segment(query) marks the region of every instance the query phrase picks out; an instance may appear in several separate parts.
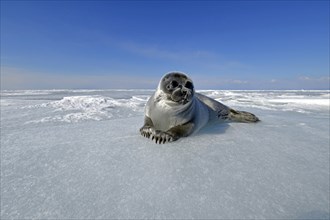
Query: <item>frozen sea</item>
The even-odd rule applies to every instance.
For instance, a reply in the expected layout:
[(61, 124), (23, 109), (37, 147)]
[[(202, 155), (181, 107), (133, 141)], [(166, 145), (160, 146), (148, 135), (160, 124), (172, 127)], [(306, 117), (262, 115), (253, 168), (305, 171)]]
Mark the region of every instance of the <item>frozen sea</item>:
[(254, 112), (262, 121), (256, 124), (226, 123), (209, 125), (196, 134), (169, 144), (159, 145), (139, 135), (139, 129), (143, 123), (143, 111), (147, 100), (153, 91), (149, 90), (26, 90), (22, 91), (1, 91), (1, 219), (216, 219), (329, 219), (329, 119), (330, 98), (329, 91), (239, 91), (205, 90), (200, 92), (236, 109)]

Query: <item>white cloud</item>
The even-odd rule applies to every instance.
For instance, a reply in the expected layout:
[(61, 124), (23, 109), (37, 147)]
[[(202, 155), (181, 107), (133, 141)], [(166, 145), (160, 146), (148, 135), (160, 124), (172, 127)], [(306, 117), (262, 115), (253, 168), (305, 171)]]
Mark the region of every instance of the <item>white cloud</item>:
[(239, 80), (236, 79), (232, 80), (228, 80), (228, 83), (237, 84), (248, 84), (249, 82), (245, 80)]
[(305, 76), (301, 76), (297, 78), (300, 80), (305, 81), (310, 80), (310, 77)]
[(330, 77), (328, 76), (317, 77), (305, 76), (301, 76), (297, 78), (302, 81), (309, 81), (320, 82), (324, 82), (328, 81), (328, 82), (330, 81)]
[(34, 72), (18, 68), (6, 67), (1, 67), (1, 89), (59, 89), (82, 88), (102, 88), (106, 89), (117, 88), (151, 88), (155, 87), (158, 83), (159, 78), (153, 77), (141, 77), (138, 75), (132, 75), (121, 73), (110, 73), (106, 75), (89, 74), (85, 75), (68, 75), (62, 74), (46, 73)]
[(156, 45), (147, 45), (139, 44), (131, 42), (123, 42), (119, 44), (120, 48), (129, 52), (135, 54), (146, 57), (151, 58), (163, 59), (173, 61), (187, 61), (197, 59), (208, 59), (216, 57), (217, 56), (213, 53), (208, 51), (196, 50), (192, 51), (174, 50), (163, 49)]

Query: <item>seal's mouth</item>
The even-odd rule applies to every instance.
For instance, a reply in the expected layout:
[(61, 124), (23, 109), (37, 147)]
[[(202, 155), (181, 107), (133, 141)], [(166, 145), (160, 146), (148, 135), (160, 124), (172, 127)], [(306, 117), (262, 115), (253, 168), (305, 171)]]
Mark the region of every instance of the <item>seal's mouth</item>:
[(176, 102), (179, 103), (183, 105), (187, 104), (190, 100), (185, 98), (179, 101)]
[(170, 98), (170, 100), (178, 104), (182, 104), (183, 105), (187, 104), (190, 100), (188, 99), (184, 99), (176, 100), (172, 98)]
[(192, 93), (191, 90), (185, 89), (178, 89), (174, 91), (173, 92), (170, 97), (171, 100), (175, 102), (183, 105), (188, 103), (188, 101), (189, 103), (192, 97)]

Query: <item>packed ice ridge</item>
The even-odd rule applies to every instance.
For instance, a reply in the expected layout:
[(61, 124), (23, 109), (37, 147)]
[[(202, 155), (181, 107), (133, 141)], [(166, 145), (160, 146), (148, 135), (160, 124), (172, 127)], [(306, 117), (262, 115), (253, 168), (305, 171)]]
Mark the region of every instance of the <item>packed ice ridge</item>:
[(138, 131), (142, 125), (144, 106), (154, 90), (16, 90), (1, 92), (1, 219), (151, 219), (329, 219), (329, 120), (330, 100), (329, 91), (239, 91), (205, 90), (199, 91), (236, 109), (254, 112), (262, 121), (254, 125), (235, 123), (210, 125), (195, 135), (164, 145), (157, 145), (141, 136)]
[[(115, 99), (108, 97), (97, 95), (86, 96), (87, 95), (73, 96), (64, 97), (60, 100), (50, 102), (26, 107), (27, 108), (52, 108), (56, 111), (69, 112), (64, 115), (56, 115), (52, 117), (47, 117), (37, 120), (26, 122), (29, 123), (34, 123), (58, 121), (71, 122), (77, 122), (81, 120), (101, 120), (119, 117), (126, 117), (130, 115), (124, 114), (133, 111), (143, 112), (142, 107), (147, 103), (148, 96), (144, 95), (138, 96), (133, 96), (128, 99)], [(329, 106), (329, 94), (322, 94), (317, 97), (304, 94), (300, 91), (292, 91), (282, 94), (278, 94), (278, 92), (268, 93), (266, 97), (263, 92), (259, 93), (255, 92), (225, 91), (215, 91), (205, 90), (200, 92), (213, 98), (230, 106), (243, 107), (248, 107), (278, 111), (295, 111), (305, 113), (309, 113), (309, 110), (326, 110)], [(16, 95), (35, 94), (48, 94), (46, 90), (42, 92), (38, 91), (33, 92), (31, 91), (20, 92)], [(312, 94), (318, 92), (313, 90)], [(299, 94), (291, 94), (294, 92)]]
[(128, 111), (142, 111), (141, 107), (143, 107), (146, 102), (146, 96), (139, 96), (141, 97), (134, 96), (129, 99), (115, 99), (108, 97), (99, 96), (95, 95), (96, 96), (76, 96), (64, 97), (60, 100), (37, 105), (28, 106), (25, 108), (55, 108), (54, 112), (71, 112), (63, 115), (60, 114), (52, 117), (46, 117), (39, 120), (28, 121), (27, 123), (38, 123), (56, 121), (73, 122), (77, 122), (81, 120), (100, 120), (113, 118), (115, 113), (115, 117), (123, 117), (128, 115), (121, 115), (121, 114), (125, 108)]

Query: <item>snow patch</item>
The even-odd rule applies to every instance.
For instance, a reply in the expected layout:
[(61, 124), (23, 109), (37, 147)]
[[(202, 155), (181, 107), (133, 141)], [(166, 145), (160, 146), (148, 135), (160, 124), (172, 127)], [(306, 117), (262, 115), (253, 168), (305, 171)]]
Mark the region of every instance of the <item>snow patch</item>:
[(255, 108), (266, 110), (283, 111), (291, 111), (303, 113), (310, 113), (311, 110), (328, 110), (330, 106), (329, 91), (300, 91), (296, 90), (290, 91), (225, 91), (219, 90), (215, 91), (209, 90), (205, 91), (205, 90), (200, 92), (215, 99), (227, 105), (232, 107)]
[(0, 99), (0, 106), (9, 106), (13, 105), (13, 101), (9, 100)]
[(24, 108), (54, 108), (54, 112), (64, 113), (64, 115), (56, 115), (51, 117), (47, 117), (37, 120), (31, 120), (26, 123), (35, 123), (54, 122), (58, 121), (63, 122), (77, 122), (85, 120), (95, 120), (97, 121), (109, 119), (114, 117), (118, 117), (118, 118), (130, 116), (132, 112), (143, 112), (143, 108), (147, 100), (147, 96), (133, 96), (129, 99), (113, 99), (113, 98), (95, 95), (96, 96), (75, 96), (65, 97), (58, 101), (54, 101), (37, 105), (27, 106)]
[(270, 103), (281, 104), (290, 104), (304, 106), (311, 106), (309, 105), (316, 106), (329, 107), (330, 101), (329, 99), (272, 99), (268, 100)]
[(39, 95), (46, 95), (50, 94), (54, 91), (57, 91), (55, 90), (5, 90), (1, 91), (1, 96), (16, 96)]

